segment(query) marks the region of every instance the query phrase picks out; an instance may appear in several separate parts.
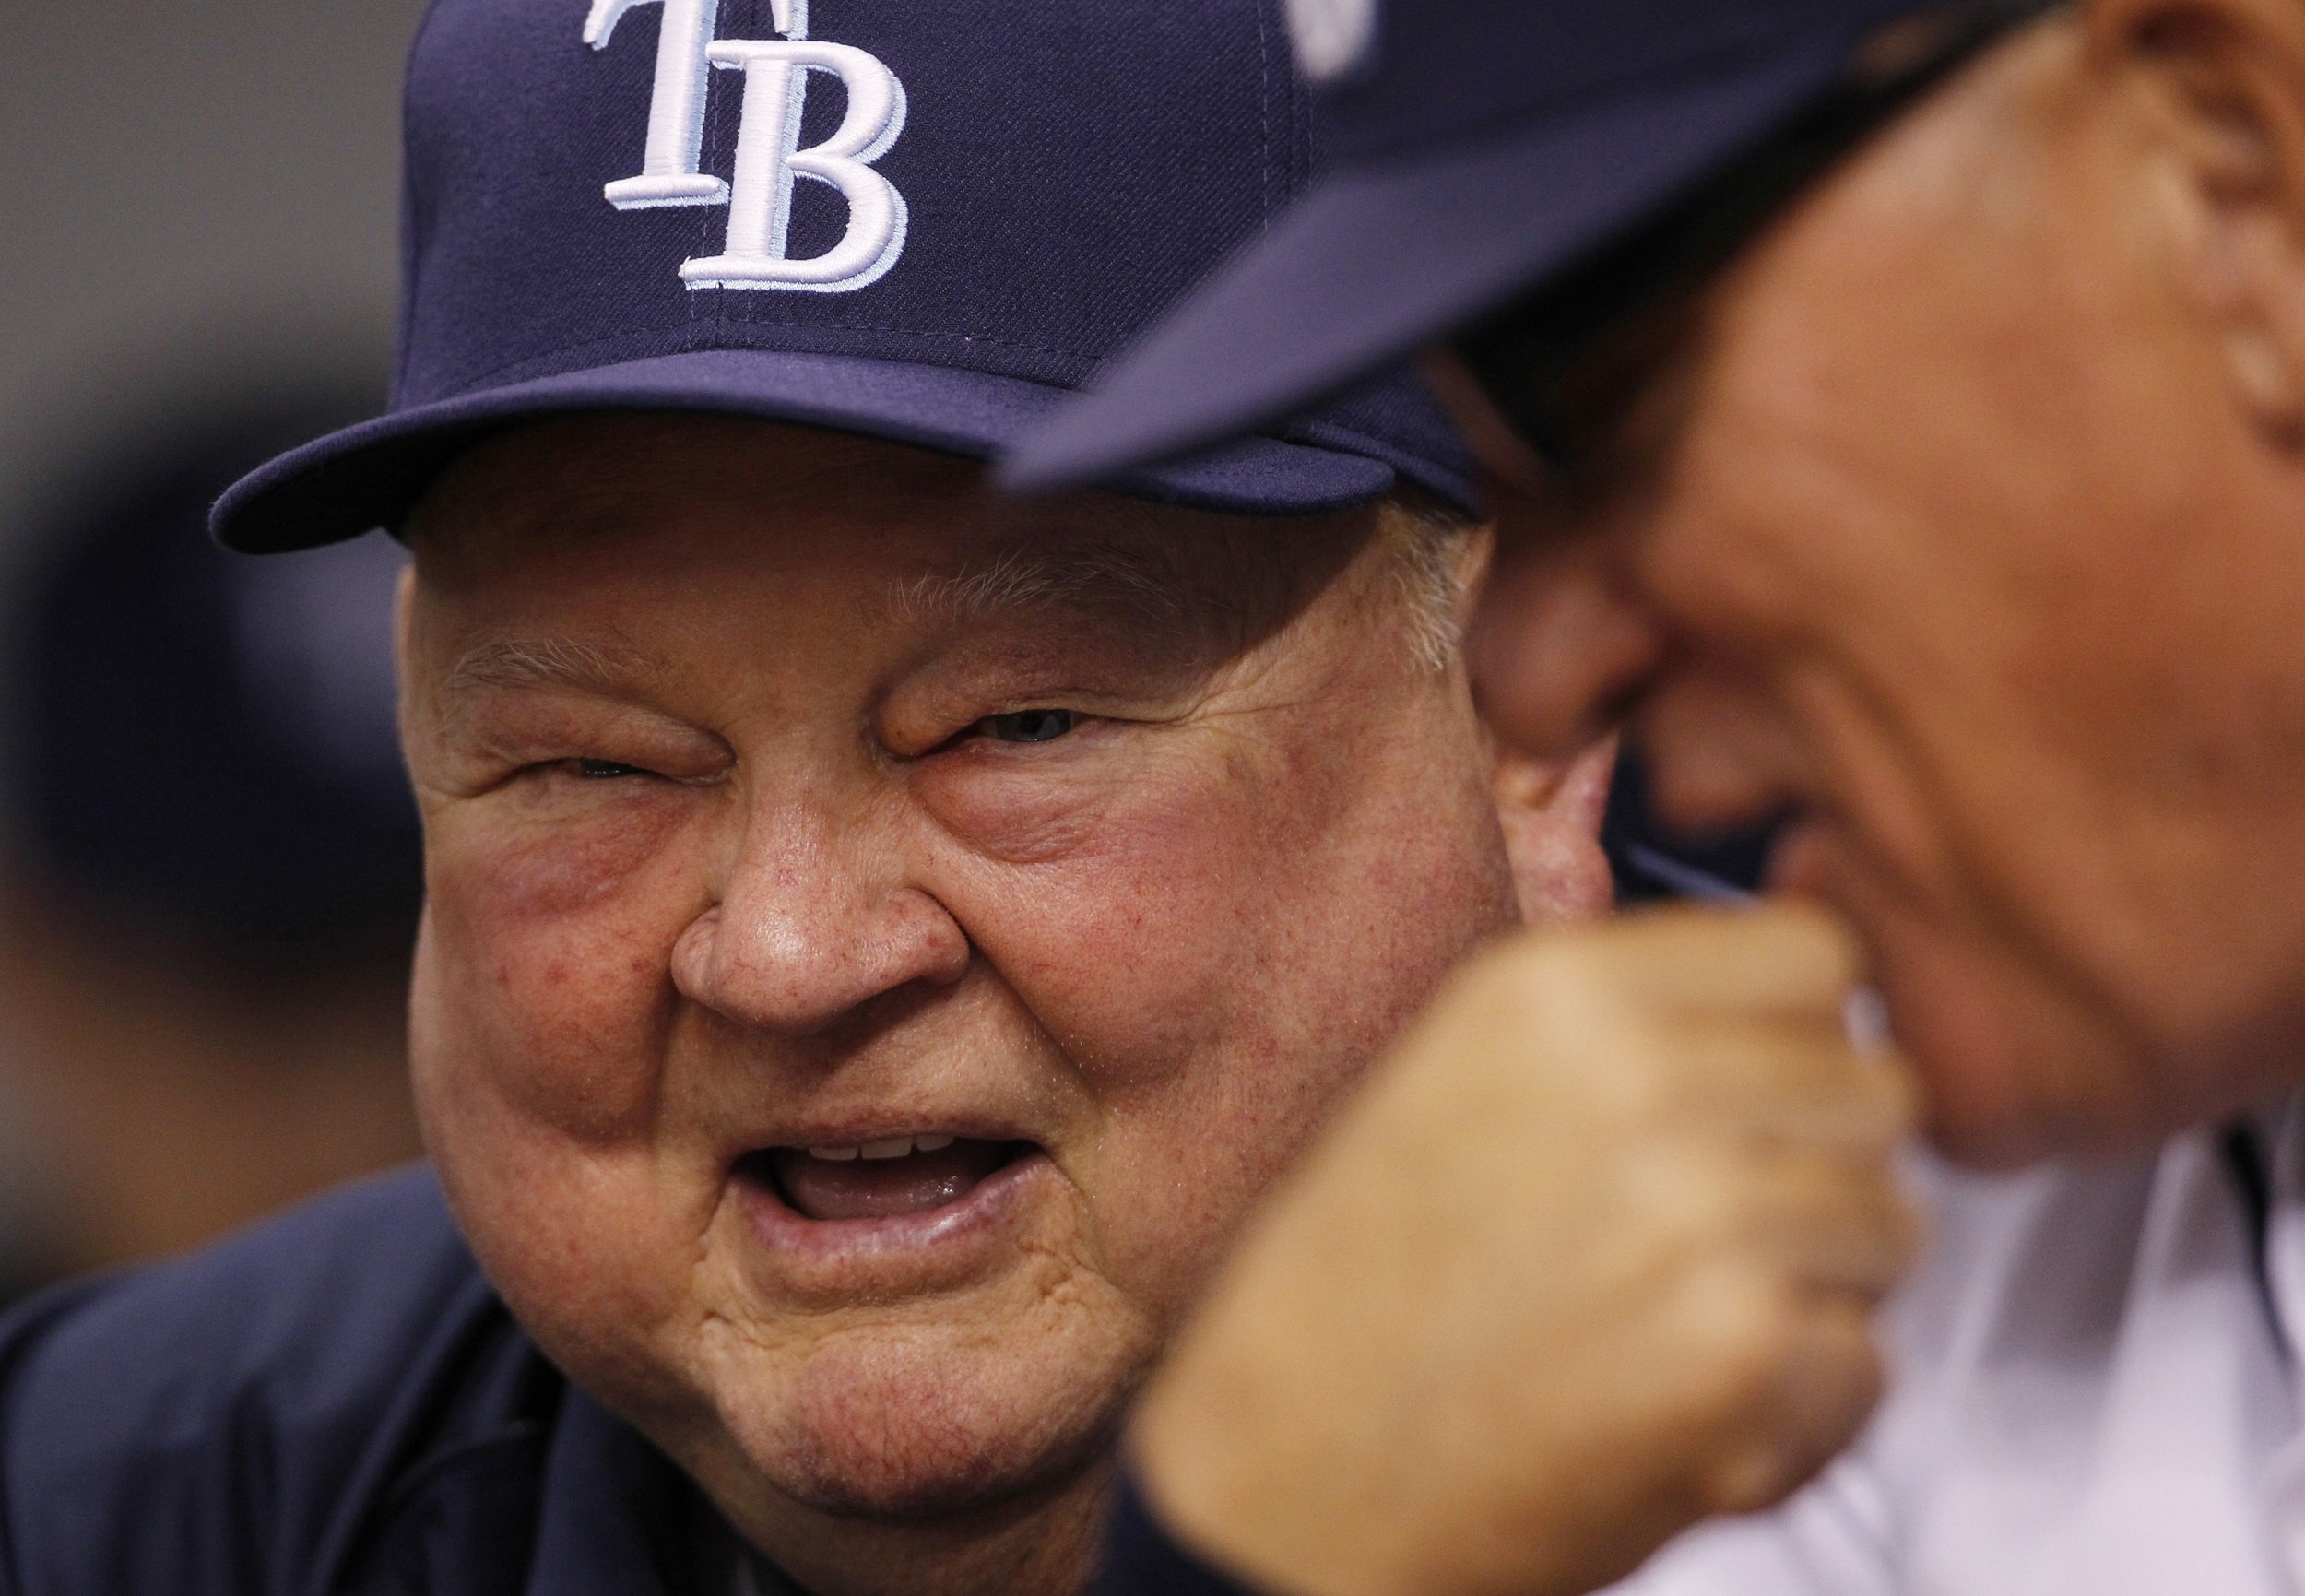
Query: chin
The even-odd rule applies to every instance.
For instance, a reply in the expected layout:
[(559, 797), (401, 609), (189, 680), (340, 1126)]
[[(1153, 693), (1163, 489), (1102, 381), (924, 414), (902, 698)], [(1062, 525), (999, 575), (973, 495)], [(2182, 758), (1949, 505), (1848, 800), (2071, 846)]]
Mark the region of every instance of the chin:
[(2114, 1156), (2151, 1147), (2181, 1126), (2166, 1123), (2151, 1058), (2107, 1015), (2098, 1013), (2060, 985), (2015, 959), (1978, 957), (1967, 945), (1952, 940), (1925, 952), (1901, 940), (1884, 946), (1881, 967), (1897, 1040), (1916, 1066), (1923, 1091), (1925, 1126), (1932, 1143), (1956, 1163), (1985, 1172), (2005, 1172), (2045, 1161)]
[(1980, 1112), (1973, 1103), (1932, 1101), (1924, 1129), (1931, 1144), (1950, 1162), (1983, 1174), (2008, 1174), (2047, 1163), (2088, 1163), (2151, 1153), (2184, 1126), (2142, 1116), (2117, 1117), (2095, 1113), (2055, 1103), (2028, 1102), (2011, 1108)]
[(801, 1365), (747, 1400), (748, 1381), (717, 1397), (723, 1425), (756, 1477), (790, 1500), (815, 1512), (845, 1519), (922, 1522), (989, 1513), (1049, 1494), (1098, 1467), (1112, 1452), (1125, 1407), (1150, 1363), (1149, 1355), (1118, 1357), (1082, 1346), (1056, 1346), (1020, 1331), (973, 1336), (955, 1331), (862, 1332), (821, 1342)]
[(1896, 1040), (1918, 1074), (1929, 1141), (1956, 1164), (1988, 1172), (2007, 1171), (2050, 1160), (2110, 1156), (2151, 1146), (2177, 1129), (2162, 1093), (2166, 1071), (2122, 1018), (1966, 894), (1947, 892), (1925, 902), (1897, 887), (1838, 832), (1812, 822), (1788, 835), (1772, 865), (1776, 886), (1826, 903), (1847, 917), (1867, 949), (1873, 978), (1887, 1001)]
[(2056, 1155), (2061, 1139), (2047, 1133), (2028, 1116), (1981, 1115), (1944, 1106), (1933, 1091), (1923, 1128), (1930, 1145), (1951, 1163), (1982, 1174), (2011, 1174)]

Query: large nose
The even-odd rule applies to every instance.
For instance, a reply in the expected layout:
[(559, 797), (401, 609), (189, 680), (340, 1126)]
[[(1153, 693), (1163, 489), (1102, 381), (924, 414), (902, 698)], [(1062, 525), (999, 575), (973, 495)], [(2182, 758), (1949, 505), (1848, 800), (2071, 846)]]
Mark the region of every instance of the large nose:
[(911, 987), (952, 985), (965, 973), (971, 955), (968, 936), (944, 904), (908, 878), (902, 847), (861, 815), (845, 823), (826, 805), (791, 804), (751, 817), (717, 903), (688, 928), (673, 949), (672, 975), (677, 989), (687, 999), (741, 1024), (794, 1035), (821, 1034), (869, 1009), (877, 1000)]
[(1507, 520), (1470, 642), (1472, 666), (1484, 714), (1503, 741), (1523, 752), (1550, 759), (1570, 755), (1618, 723), (1656, 676), (1667, 657), (1663, 634), (1652, 616), (1625, 592), (1596, 542), (1567, 543), (1518, 536)]

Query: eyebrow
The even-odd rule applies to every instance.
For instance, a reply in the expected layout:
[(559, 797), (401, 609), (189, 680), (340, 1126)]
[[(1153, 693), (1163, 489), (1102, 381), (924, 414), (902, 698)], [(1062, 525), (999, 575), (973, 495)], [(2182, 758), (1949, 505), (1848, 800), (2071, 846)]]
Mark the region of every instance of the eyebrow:
[(1205, 578), (1200, 580), (1172, 553), (1109, 544), (1090, 543), (1058, 547), (1010, 547), (974, 565), (899, 581), (892, 589), (893, 609), (905, 621), (969, 624), (1034, 610), (1115, 611), (1138, 623), (1159, 630), (1176, 630), (1233, 613), (1238, 607), (1223, 599)]
[(671, 672), (668, 664), (658, 656), (627, 643), (600, 643), (552, 637), (506, 637), (489, 640), (468, 649), (448, 674), (450, 690), (555, 688), (578, 691), (599, 691), (659, 680)]

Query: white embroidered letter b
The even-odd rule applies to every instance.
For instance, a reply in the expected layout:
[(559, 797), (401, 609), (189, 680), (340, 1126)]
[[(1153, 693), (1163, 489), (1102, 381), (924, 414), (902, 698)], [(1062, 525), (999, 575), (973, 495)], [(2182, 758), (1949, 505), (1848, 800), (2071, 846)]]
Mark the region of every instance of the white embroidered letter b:
[[(903, 195), (870, 165), (894, 145), (904, 130), (906, 110), (904, 87), (885, 64), (861, 49), (821, 41), (747, 41), (716, 42), (708, 53), (713, 64), (745, 74), (743, 111), (729, 200), (729, 230), (724, 254), (686, 263), (680, 274), (692, 288), (771, 289), (834, 292), (862, 289), (882, 277), (902, 255), (908, 217)], [(837, 189), (848, 205), (848, 226), (839, 243), (823, 255), (796, 261), (786, 254), (795, 177), (810, 178)], [(847, 112), (839, 129), (821, 145), (798, 148), (808, 78), (815, 71), (839, 76), (847, 92)]]
[[(706, 54), (716, 23), (719, 0), (662, 0), (663, 15), (643, 174), (609, 183), (606, 195), (619, 209), (719, 205), (727, 200), (727, 184), (700, 171), (700, 156), (708, 90)], [(644, 0), (595, 0), (584, 38), (596, 50), (606, 50), (623, 15)]]

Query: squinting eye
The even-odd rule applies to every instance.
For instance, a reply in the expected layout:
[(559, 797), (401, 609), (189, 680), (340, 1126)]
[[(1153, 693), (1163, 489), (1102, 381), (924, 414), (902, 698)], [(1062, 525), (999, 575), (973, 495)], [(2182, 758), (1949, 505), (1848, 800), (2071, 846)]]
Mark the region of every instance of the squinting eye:
[(1063, 738), (1076, 728), (1081, 717), (1074, 712), (1063, 710), (1030, 710), (988, 717), (977, 724), (976, 731), (998, 741), (1024, 744), (1044, 743)]
[(583, 781), (606, 781), (646, 774), (639, 768), (613, 762), (595, 759), (580, 759), (573, 762), (573, 773)]

